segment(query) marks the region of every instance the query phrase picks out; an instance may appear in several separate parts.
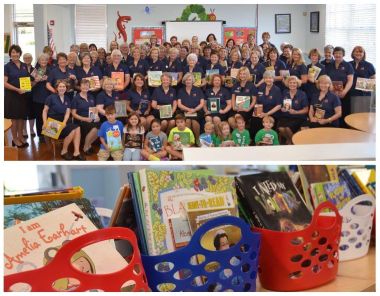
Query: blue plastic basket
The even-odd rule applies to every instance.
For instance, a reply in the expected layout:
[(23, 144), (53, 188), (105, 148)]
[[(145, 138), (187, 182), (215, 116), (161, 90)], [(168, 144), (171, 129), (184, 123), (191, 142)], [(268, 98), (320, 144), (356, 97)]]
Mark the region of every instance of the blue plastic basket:
[[(219, 217), (209, 221), (200, 227), (194, 234), (190, 242), (187, 246), (168, 254), (153, 256), (142, 256), (142, 260), (150, 288), (154, 291), (192, 291), (196, 292), (219, 291), (235, 291), (239, 292), (248, 291), (256, 291), (256, 281), (259, 251), (261, 238), (260, 234), (252, 232), (247, 224), (242, 220), (235, 217), (226, 216), (224, 217)], [(201, 238), (210, 230), (223, 225), (231, 225), (240, 228), (241, 232), (241, 237), (240, 241), (226, 250), (216, 251), (207, 250), (201, 246)], [(195, 257), (199, 259), (194, 266), (194, 260), (189, 259)]]

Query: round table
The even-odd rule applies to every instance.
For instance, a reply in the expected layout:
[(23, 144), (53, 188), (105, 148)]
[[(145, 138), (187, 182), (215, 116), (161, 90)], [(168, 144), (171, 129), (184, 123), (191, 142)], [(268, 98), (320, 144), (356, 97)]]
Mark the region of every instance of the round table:
[(375, 136), (365, 132), (349, 129), (337, 128), (333, 128), (328, 127), (324, 128), (314, 128), (302, 130), (293, 135), (292, 140), (294, 144), (321, 144), (342, 143), (375, 142)]
[(374, 134), (376, 133), (376, 113), (354, 113), (349, 115), (344, 118), (346, 124), (355, 129), (369, 133)]

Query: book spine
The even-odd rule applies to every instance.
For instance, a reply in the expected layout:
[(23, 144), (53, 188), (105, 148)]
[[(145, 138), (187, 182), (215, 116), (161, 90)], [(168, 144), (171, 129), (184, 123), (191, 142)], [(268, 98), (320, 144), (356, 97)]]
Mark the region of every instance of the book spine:
[(352, 184), (355, 189), (357, 195), (355, 196), (358, 196), (364, 194), (364, 192), (361, 188), (357, 181), (353, 176), (352, 174), (351, 174), (346, 170), (349, 181), (349, 182), (353, 183)]
[(339, 174), (340, 179), (344, 181), (345, 181), (348, 186), (351, 193), (352, 197), (353, 198), (359, 195), (356, 189), (353, 185), (351, 180), (350, 179), (348, 175), (347, 177), (348, 172), (346, 171), (341, 171)]
[(363, 183), (360, 179), (356, 173), (357, 172), (353, 172), (352, 175), (352, 176), (355, 180), (359, 186), (361, 190), (364, 194), (371, 194), (370, 190), (366, 187), (366, 184), (363, 184)]

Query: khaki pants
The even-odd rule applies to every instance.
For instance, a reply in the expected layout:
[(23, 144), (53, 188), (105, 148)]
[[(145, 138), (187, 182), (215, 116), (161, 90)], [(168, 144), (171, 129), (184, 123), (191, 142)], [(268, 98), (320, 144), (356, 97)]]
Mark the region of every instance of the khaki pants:
[(99, 161), (107, 161), (110, 156), (116, 161), (121, 161), (123, 158), (123, 150), (111, 151), (113, 152), (102, 149), (100, 149), (97, 155)]

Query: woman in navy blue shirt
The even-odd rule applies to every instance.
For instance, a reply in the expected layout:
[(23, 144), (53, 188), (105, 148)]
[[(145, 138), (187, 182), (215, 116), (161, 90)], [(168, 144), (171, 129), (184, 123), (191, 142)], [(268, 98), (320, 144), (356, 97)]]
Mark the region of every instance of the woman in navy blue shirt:
[[(342, 117), (340, 120), (340, 125), (343, 127), (348, 127), (344, 121), (344, 117), (351, 114), (351, 104), (349, 92), (352, 86), (353, 82), (354, 70), (351, 64), (345, 61), (343, 58), (345, 55), (345, 50), (341, 47), (335, 47), (333, 51), (334, 58), (334, 62), (330, 64), (326, 67), (326, 73), (331, 79), (333, 83), (334, 87), (334, 93), (341, 99), (342, 107)], [(344, 86), (342, 87), (340, 86), (336, 87), (337, 83)]]
[(326, 75), (319, 76), (317, 83), (317, 88), (319, 89), (319, 93), (315, 93), (312, 98), (310, 103), (309, 110), (309, 121), (303, 124), (304, 128), (329, 127), (339, 127), (339, 119), (342, 115), (342, 110), (340, 98), (334, 93), (330, 91), (332, 84), (330, 77)]
[(276, 48), (270, 48), (267, 55), (267, 60), (263, 65), (265, 66), (265, 70), (274, 71), (274, 84), (282, 90), (285, 89), (283, 82), (284, 77), (280, 74), (281, 69), (282, 70), (287, 70), (286, 66), (280, 59), (279, 61), (279, 56), (278, 52)]
[(25, 91), (20, 89), (20, 83), (19, 79), (25, 77), (30, 77), (26, 64), (21, 62), (20, 59), (22, 52), (21, 48), (17, 45), (12, 45), (9, 50), (10, 61), (4, 66), (4, 85), (5, 89), (4, 98), (4, 117), (12, 120), (11, 133), (12, 131), (12, 145), (21, 148), (25, 148), (29, 146), (23, 137), (23, 131), (24, 121), (27, 117), (28, 95)]
[(119, 93), (115, 91), (114, 90), (114, 84), (111, 78), (107, 77), (103, 79), (102, 87), (102, 91), (100, 91), (96, 97), (96, 107), (98, 111), (99, 116), (102, 123), (107, 120), (106, 119), (105, 114), (105, 109), (107, 106), (114, 105), (115, 101), (119, 100)]
[(291, 76), (295, 76), (299, 79), (300, 79), (302, 84), (306, 84), (308, 76), (308, 71), (304, 61), (302, 52), (301, 50), (297, 48), (293, 48), (292, 53), (292, 61), (289, 70), (289, 72)]
[(138, 72), (133, 79), (132, 82), (131, 88), (128, 92), (127, 101), (127, 112), (130, 113), (134, 112), (139, 115), (141, 124), (144, 126), (144, 130), (148, 130), (151, 122), (154, 118), (154, 116), (150, 115), (151, 109), (150, 93), (147, 88), (145, 83), (145, 79), (143, 75)]
[(204, 115), (203, 109), (204, 103), (204, 95), (203, 91), (199, 88), (193, 86), (194, 82), (194, 77), (190, 72), (184, 75), (182, 83), (185, 86), (178, 91), (177, 100), (178, 104), (178, 108), (184, 113), (186, 120), (186, 124), (193, 132), (196, 139), (198, 139), (200, 132), (200, 122)]
[(82, 80), (80, 85), (81, 87), (81, 91), (77, 93), (73, 100), (71, 104), (71, 109), (72, 115), (74, 119), (74, 123), (78, 124), (81, 129), (81, 134), (84, 139), (84, 143), (83, 150), (86, 155), (91, 155), (94, 151), (91, 145), (98, 138), (97, 133), (100, 126), (100, 120), (99, 116), (90, 116), (90, 108), (96, 107), (94, 98), (89, 92), (89, 80)]
[[(174, 114), (176, 113), (177, 107), (177, 98), (175, 89), (171, 85), (171, 76), (165, 72), (161, 77), (161, 81), (162, 83), (160, 87), (155, 88), (153, 93), (151, 97), (151, 106), (152, 110), (151, 113), (154, 117), (161, 120), (161, 131), (168, 133), (175, 125)], [(160, 106), (171, 105), (172, 111), (172, 116), (167, 118), (160, 118)]]
[(123, 73), (121, 74), (116, 74), (119, 75), (124, 75), (124, 82), (122, 86), (118, 87), (114, 88), (116, 89), (114, 90), (119, 92), (121, 98), (124, 98), (125, 93), (124, 91), (128, 86), (130, 82), (130, 76), (128, 68), (125, 64), (121, 62), (122, 58), (122, 55), (119, 49), (114, 49), (111, 54), (111, 57), (112, 63), (107, 66), (105, 70), (104, 76), (108, 77), (113, 78), (112, 76), (114, 72), (119, 73)]
[[(206, 75), (208, 70), (217, 70), (219, 75), (221, 75), (223, 78), (224, 80), (225, 72), (225, 68), (219, 63), (219, 59), (218, 52), (214, 51), (213, 50), (210, 57), (210, 61), (206, 68)], [(210, 79), (211, 79), (211, 77), (207, 78)]]
[[(196, 54), (192, 53), (187, 56), (187, 65), (185, 66), (183, 71), (184, 75), (187, 73), (200, 73), (201, 77), (201, 86), (205, 86), (206, 84), (205, 75), (203, 70), (202, 67), (197, 64), (198, 60), (198, 58)], [(200, 87), (198, 86), (197, 86), (195, 87)]]
[(297, 132), (301, 127), (303, 123), (307, 120), (307, 116), (309, 108), (309, 103), (306, 94), (302, 90), (298, 89), (301, 85), (301, 81), (295, 76), (290, 76), (286, 81), (287, 90), (286, 88), (283, 93), (283, 98), (281, 112), (279, 116), (277, 126), (280, 133), (286, 140), (287, 145), (292, 143), (292, 138), (293, 134)]
[(247, 68), (249, 69), (252, 79), (252, 81), (256, 87), (260, 86), (263, 82), (264, 83), (263, 79), (263, 75), (265, 71), (265, 67), (259, 62), (260, 58), (260, 54), (257, 50), (253, 50), (250, 56), (250, 59), (247, 63)]
[(145, 59), (141, 59), (141, 51), (139, 47), (135, 47), (132, 52), (133, 60), (128, 64), (130, 75), (133, 78), (135, 74), (139, 73), (143, 75), (144, 77), (147, 75), (148, 67), (148, 63)]
[(46, 88), (52, 93), (56, 93), (54, 86), (58, 80), (65, 80), (68, 87), (66, 91), (66, 95), (72, 100), (74, 93), (74, 88), (77, 81), (76, 75), (76, 71), (68, 68), (67, 55), (64, 53), (58, 53), (57, 58), (58, 66), (53, 68), (52, 69), (49, 74), (47, 83), (46, 84)]
[[(206, 99), (204, 106), (205, 118), (206, 122), (212, 121), (216, 125), (223, 121), (227, 121), (230, 115), (231, 105), (231, 94), (228, 89), (222, 87), (223, 79), (221, 75), (213, 75), (211, 79), (211, 83), (210, 87), (206, 89), (205, 95)], [(207, 100), (210, 98), (219, 98), (220, 103), (220, 107), (219, 112), (215, 113), (211, 113), (208, 107)]]
[(240, 61), (240, 55), (238, 50), (237, 49), (233, 49), (230, 54), (230, 60), (229, 58), (228, 68), (226, 72), (226, 75), (231, 76), (231, 69), (239, 69), (243, 66), (241, 62)]
[(79, 92), (80, 90), (80, 83), (82, 79), (92, 77), (97, 77), (99, 81), (99, 87), (91, 89), (89, 93), (91, 93), (95, 98), (101, 89), (102, 82), (103, 76), (101, 72), (98, 67), (91, 65), (91, 57), (89, 53), (85, 51), (82, 55), (82, 67), (78, 67), (76, 73), (77, 71), (77, 79), (79, 84), (76, 87)]
[[(265, 71), (263, 75), (264, 83), (258, 88), (257, 93), (257, 98), (255, 102), (255, 106), (254, 110), (249, 114), (252, 116), (250, 120), (250, 135), (253, 140), (256, 134), (259, 130), (263, 128), (262, 119), (266, 116), (272, 116), (277, 122), (277, 120), (282, 103), (282, 96), (281, 91), (274, 83), (273, 72), (269, 71)], [(256, 105), (261, 105), (262, 112), (258, 113), (257, 110), (258, 106)]]
[(165, 68), (165, 70), (166, 72), (177, 73), (178, 76), (177, 81), (177, 85), (181, 83), (179, 82), (182, 81), (183, 75), (183, 67), (178, 57), (179, 56), (179, 52), (177, 48), (174, 47), (169, 49), (169, 56), (166, 63)]
[(334, 47), (331, 45), (326, 45), (324, 48), (324, 60), (320, 63), (325, 66), (325, 67), (330, 64), (334, 62), (333, 53)]
[(370, 62), (366, 61), (366, 52), (362, 46), (356, 46), (353, 50), (351, 56), (353, 60), (350, 63), (354, 69), (354, 75), (353, 84), (350, 92), (351, 96), (351, 113), (366, 112), (370, 112), (371, 106), (371, 92), (367, 92), (355, 89), (357, 80), (358, 77), (362, 78), (371, 79), (376, 79), (376, 72), (374, 66)]
[[(316, 86), (316, 82), (319, 76), (325, 75), (325, 66), (320, 63), (321, 54), (317, 48), (310, 50), (308, 58), (312, 61), (311, 62), (307, 67), (308, 71), (308, 80), (304, 88), (308, 98), (309, 102), (314, 93), (318, 93), (319, 91)], [(317, 77), (316, 75), (316, 68), (320, 68), (320, 72)], [(315, 70), (310, 70), (313, 68)]]
[[(61, 122), (65, 125), (63, 129), (60, 134), (59, 139), (64, 139), (63, 143), (63, 147), (61, 151), (61, 157), (66, 160), (86, 160), (80, 153), (80, 142), (81, 136), (80, 129), (77, 125), (72, 123), (70, 119), (70, 101), (69, 97), (65, 94), (67, 85), (64, 81), (60, 81), (56, 83), (56, 93), (49, 95), (46, 99), (42, 113), (43, 125), (45, 125), (48, 118), (51, 118)], [(68, 148), (71, 143), (73, 142), (74, 150), (73, 156), (68, 152)]]
[(151, 49), (150, 54), (150, 59), (148, 65), (148, 71), (165, 71), (165, 66), (163, 61), (159, 60), (159, 48), (155, 47)]

